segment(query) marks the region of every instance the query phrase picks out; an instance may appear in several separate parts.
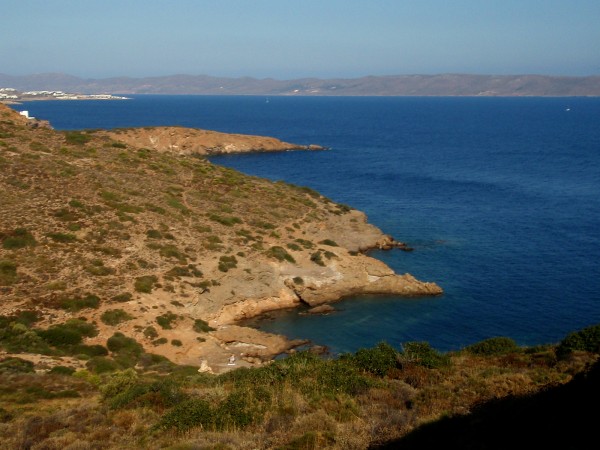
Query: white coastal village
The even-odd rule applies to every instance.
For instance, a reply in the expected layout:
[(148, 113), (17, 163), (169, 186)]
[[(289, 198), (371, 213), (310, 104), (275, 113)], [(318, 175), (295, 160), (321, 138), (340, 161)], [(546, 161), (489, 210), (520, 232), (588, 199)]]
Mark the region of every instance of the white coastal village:
[(57, 90), (42, 90), (22, 91), (9, 87), (2, 87), (0, 90), (0, 101), (11, 102), (15, 102), (37, 100), (121, 100), (128, 99), (127, 97), (117, 96), (110, 94), (83, 94), (69, 93)]

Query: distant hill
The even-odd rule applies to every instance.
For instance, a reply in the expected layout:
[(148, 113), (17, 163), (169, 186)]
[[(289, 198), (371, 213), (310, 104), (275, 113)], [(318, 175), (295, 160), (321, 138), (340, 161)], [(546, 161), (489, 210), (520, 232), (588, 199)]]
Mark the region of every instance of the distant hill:
[(85, 79), (65, 74), (50, 73), (24, 76), (0, 75), (0, 87), (10, 87), (21, 90), (60, 90), (83, 93), (156, 94), (240, 95), (322, 95), (351, 96), (600, 96), (600, 76), (575, 77), (532, 75), (480, 75), (458, 74), (379, 76), (371, 76), (349, 79), (329, 79), (307, 78), (290, 80), (262, 79), (248, 77), (236, 78), (215, 77), (204, 75), (177, 75), (139, 78), (123, 77), (96, 79)]

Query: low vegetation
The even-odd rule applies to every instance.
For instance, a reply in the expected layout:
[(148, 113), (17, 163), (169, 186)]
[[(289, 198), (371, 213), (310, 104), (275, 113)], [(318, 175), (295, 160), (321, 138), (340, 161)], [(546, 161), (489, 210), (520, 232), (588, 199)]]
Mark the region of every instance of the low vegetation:
[[(598, 383), (600, 371), (598, 325), (569, 335), (556, 346), (518, 347), (512, 340), (502, 337), (488, 339), (457, 352), (440, 353), (425, 342), (406, 342), (398, 349), (385, 342), (334, 358), (321, 357), (309, 351), (298, 352), (255, 369), (241, 368), (218, 375), (198, 374), (197, 367), (177, 366), (160, 356), (146, 353), (137, 341), (118, 332), (107, 340), (104, 354), (90, 356), (83, 370), (58, 365), (44, 373), (35, 373), (32, 362), (15, 357), (0, 359), (0, 382), (11, 389), (0, 389), (1, 410), (0, 439), (11, 448), (69, 446), (111, 448), (152, 448), (365, 448), (394, 448), (406, 440), (417, 439), (422, 425), (431, 427), (436, 421), (469, 416), (503, 398), (523, 399), (534, 405), (539, 396), (539, 408), (547, 408), (544, 396), (555, 395), (560, 399), (562, 387), (584, 382)], [(66, 324), (35, 332), (48, 344), (63, 349), (80, 344), (83, 337), (95, 335), (95, 327), (83, 321), (71, 321)], [(34, 313), (24, 311), (18, 315), (0, 318), (0, 345), (6, 348), (19, 325), (38, 323)], [(487, 437), (474, 437), (464, 430), (461, 439), (476, 440), (475, 448), (481, 448)], [(571, 401), (597, 402), (594, 396), (586, 400), (572, 388)], [(577, 411), (557, 411), (558, 416), (578, 415)], [(207, 331), (206, 322), (197, 321), (195, 329)], [(149, 326), (144, 334), (155, 338), (157, 332)], [(497, 421), (515, 414), (507, 410)], [(554, 430), (555, 439), (568, 431)], [(58, 410), (52, 406), (61, 401), (65, 405)], [(180, 342), (173, 338), (170, 345), (179, 346)], [(541, 442), (547, 441), (530, 430)], [(591, 437), (594, 429), (584, 431)]]

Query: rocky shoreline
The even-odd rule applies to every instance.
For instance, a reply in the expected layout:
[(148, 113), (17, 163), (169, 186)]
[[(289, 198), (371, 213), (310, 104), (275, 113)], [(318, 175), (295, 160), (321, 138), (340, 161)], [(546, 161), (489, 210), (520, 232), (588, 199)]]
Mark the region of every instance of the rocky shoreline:
[[(104, 345), (116, 332), (134, 338), (148, 352), (161, 355), (178, 364), (199, 366), (203, 371), (220, 373), (236, 367), (266, 364), (276, 356), (306, 343), (244, 327), (241, 322), (268, 312), (303, 305), (324, 309), (344, 297), (364, 295), (433, 296), (444, 293), (438, 284), (420, 281), (408, 274), (397, 274), (384, 263), (366, 254), (370, 250), (411, 251), (409, 246), (392, 238), (368, 222), (364, 213), (331, 201), (308, 188), (267, 181), (214, 165), (202, 157), (222, 152), (317, 150), (323, 147), (291, 144), (269, 137), (228, 134), (176, 127), (159, 127), (103, 131), (56, 132), (44, 122), (31, 120), (1, 104), (3, 145), (0, 149), (0, 185), (8, 195), (2, 198), (3, 222), (0, 232), (0, 259), (7, 271), (0, 280), (0, 316), (34, 308), (42, 318), (37, 327), (50, 327), (78, 317), (97, 325), (98, 335), (86, 338), (86, 344)], [(105, 316), (118, 313), (125, 319), (112, 323)], [(71, 307), (86, 298), (96, 299), (93, 304)], [(227, 363), (233, 354), (236, 364)]]

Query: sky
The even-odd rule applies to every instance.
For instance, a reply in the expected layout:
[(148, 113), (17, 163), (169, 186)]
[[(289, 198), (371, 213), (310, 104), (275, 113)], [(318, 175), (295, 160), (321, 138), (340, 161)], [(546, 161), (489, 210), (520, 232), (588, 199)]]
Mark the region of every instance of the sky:
[(443, 73), (568, 75), (573, 76), (600, 75), (600, 0), (246, 0), (1, 0), (0, 5), (0, 74), (19, 75), (57, 72), (88, 78), (160, 76), (178, 74), (287, 79), (308, 77), (327, 78), (353, 78), (370, 75), (439, 74)]

